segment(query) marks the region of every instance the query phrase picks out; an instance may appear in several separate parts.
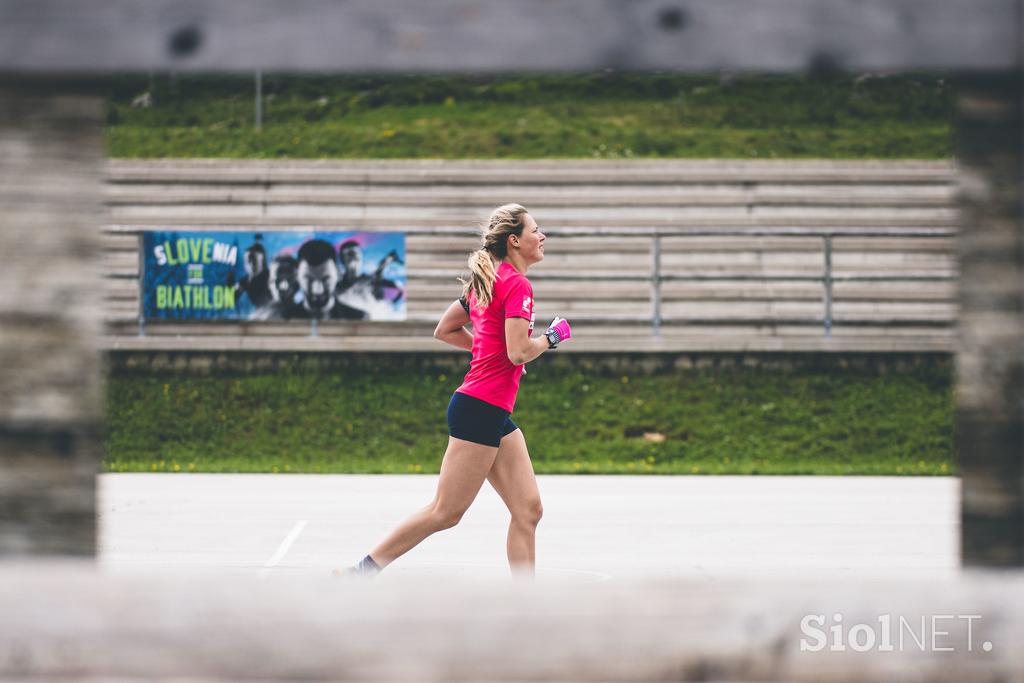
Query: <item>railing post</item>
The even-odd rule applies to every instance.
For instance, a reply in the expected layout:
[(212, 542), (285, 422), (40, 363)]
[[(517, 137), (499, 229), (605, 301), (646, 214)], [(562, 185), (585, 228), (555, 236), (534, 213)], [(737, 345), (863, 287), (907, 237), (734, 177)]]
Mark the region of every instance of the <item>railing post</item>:
[(652, 263), (651, 286), (652, 320), (652, 336), (660, 336), (660, 330), (662, 321), (661, 310), (661, 234), (656, 230), (652, 238)]
[(310, 338), (314, 338), (318, 337), (318, 326), (316, 318), (311, 318)]
[(824, 317), (824, 331), (826, 339), (831, 337), (831, 331), (833, 323), (832, 302), (833, 294), (832, 289), (833, 285), (832, 270), (832, 236), (828, 234), (823, 236), (824, 242), (824, 275), (823, 279), (824, 289), (824, 304), (825, 308)]

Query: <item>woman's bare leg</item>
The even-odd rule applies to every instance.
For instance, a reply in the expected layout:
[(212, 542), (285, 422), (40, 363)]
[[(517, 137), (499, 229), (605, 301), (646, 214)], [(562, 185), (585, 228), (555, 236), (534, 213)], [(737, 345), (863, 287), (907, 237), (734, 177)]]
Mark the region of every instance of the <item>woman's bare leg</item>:
[(509, 564), (514, 573), (533, 575), (535, 570), (535, 532), (543, 512), (539, 490), (525, 440), (521, 430), (517, 429), (503, 438), (487, 479), (505, 503), (512, 515), (507, 540), (507, 551)]
[(499, 449), (456, 438), (450, 437), (441, 467), (436, 494), (431, 503), (412, 515), (397, 527), (377, 546), (371, 551), (370, 556), (379, 566), (383, 568), (414, 547), (431, 534), (456, 525), (475, 498), (494, 462)]

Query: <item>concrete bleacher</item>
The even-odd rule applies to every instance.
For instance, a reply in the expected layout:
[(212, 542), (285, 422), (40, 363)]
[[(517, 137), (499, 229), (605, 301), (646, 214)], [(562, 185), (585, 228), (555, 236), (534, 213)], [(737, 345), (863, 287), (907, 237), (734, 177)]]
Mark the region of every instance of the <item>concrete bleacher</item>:
[[(105, 190), (107, 217), (104, 238), (106, 348), (113, 350), (292, 350), (445, 351), (430, 335), (439, 313), (458, 295), (468, 253), (478, 245), (475, 226), (497, 205), (514, 200), (527, 206), (549, 237), (546, 260), (530, 272), (537, 298), (538, 325), (558, 313), (574, 322), (573, 351), (784, 351), (950, 352), (957, 315), (954, 166), (948, 162), (702, 161), (412, 161), (116, 160), (109, 162)], [(148, 321), (139, 335), (139, 233), (147, 229), (193, 230), (383, 230), (407, 232), (408, 320), (400, 323), (321, 322), (312, 336), (310, 323), (179, 323)], [(832, 328), (825, 335), (825, 235), (831, 238)], [(653, 287), (656, 249), (660, 286)]]

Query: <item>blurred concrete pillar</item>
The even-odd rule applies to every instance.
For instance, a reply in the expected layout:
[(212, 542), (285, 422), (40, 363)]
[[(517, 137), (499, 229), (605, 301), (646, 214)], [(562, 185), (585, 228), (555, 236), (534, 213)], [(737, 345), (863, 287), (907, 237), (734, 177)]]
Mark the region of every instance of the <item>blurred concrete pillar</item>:
[(965, 566), (1024, 566), (1024, 337), (1024, 244), (1022, 176), (1024, 133), (1021, 117), (1021, 73), (973, 75), (960, 81), (958, 92), (957, 152), (961, 169), (960, 304), (959, 346), (957, 356), (957, 438), (963, 481), (962, 522), (962, 559)]
[(95, 477), (100, 459), (101, 378), (99, 346), (100, 324), (99, 227), (101, 222), (102, 98), (44, 79), (33, 84), (0, 80), (0, 353), (0, 559), (29, 555), (94, 556), (96, 541)]

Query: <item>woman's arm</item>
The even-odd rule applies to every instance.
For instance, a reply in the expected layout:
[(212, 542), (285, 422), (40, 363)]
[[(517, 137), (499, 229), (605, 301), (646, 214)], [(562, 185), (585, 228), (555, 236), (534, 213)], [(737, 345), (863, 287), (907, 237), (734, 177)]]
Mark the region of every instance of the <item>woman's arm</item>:
[(543, 336), (531, 339), (529, 335), (529, 321), (523, 318), (513, 317), (506, 319), (505, 325), (507, 356), (514, 365), (520, 365), (532, 361), (548, 349), (549, 345), (548, 339)]
[(464, 328), (470, 321), (470, 317), (459, 300), (455, 300), (448, 308), (442, 316), (434, 332), (434, 338), (461, 349), (472, 351), (473, 338), (471, 333)]

